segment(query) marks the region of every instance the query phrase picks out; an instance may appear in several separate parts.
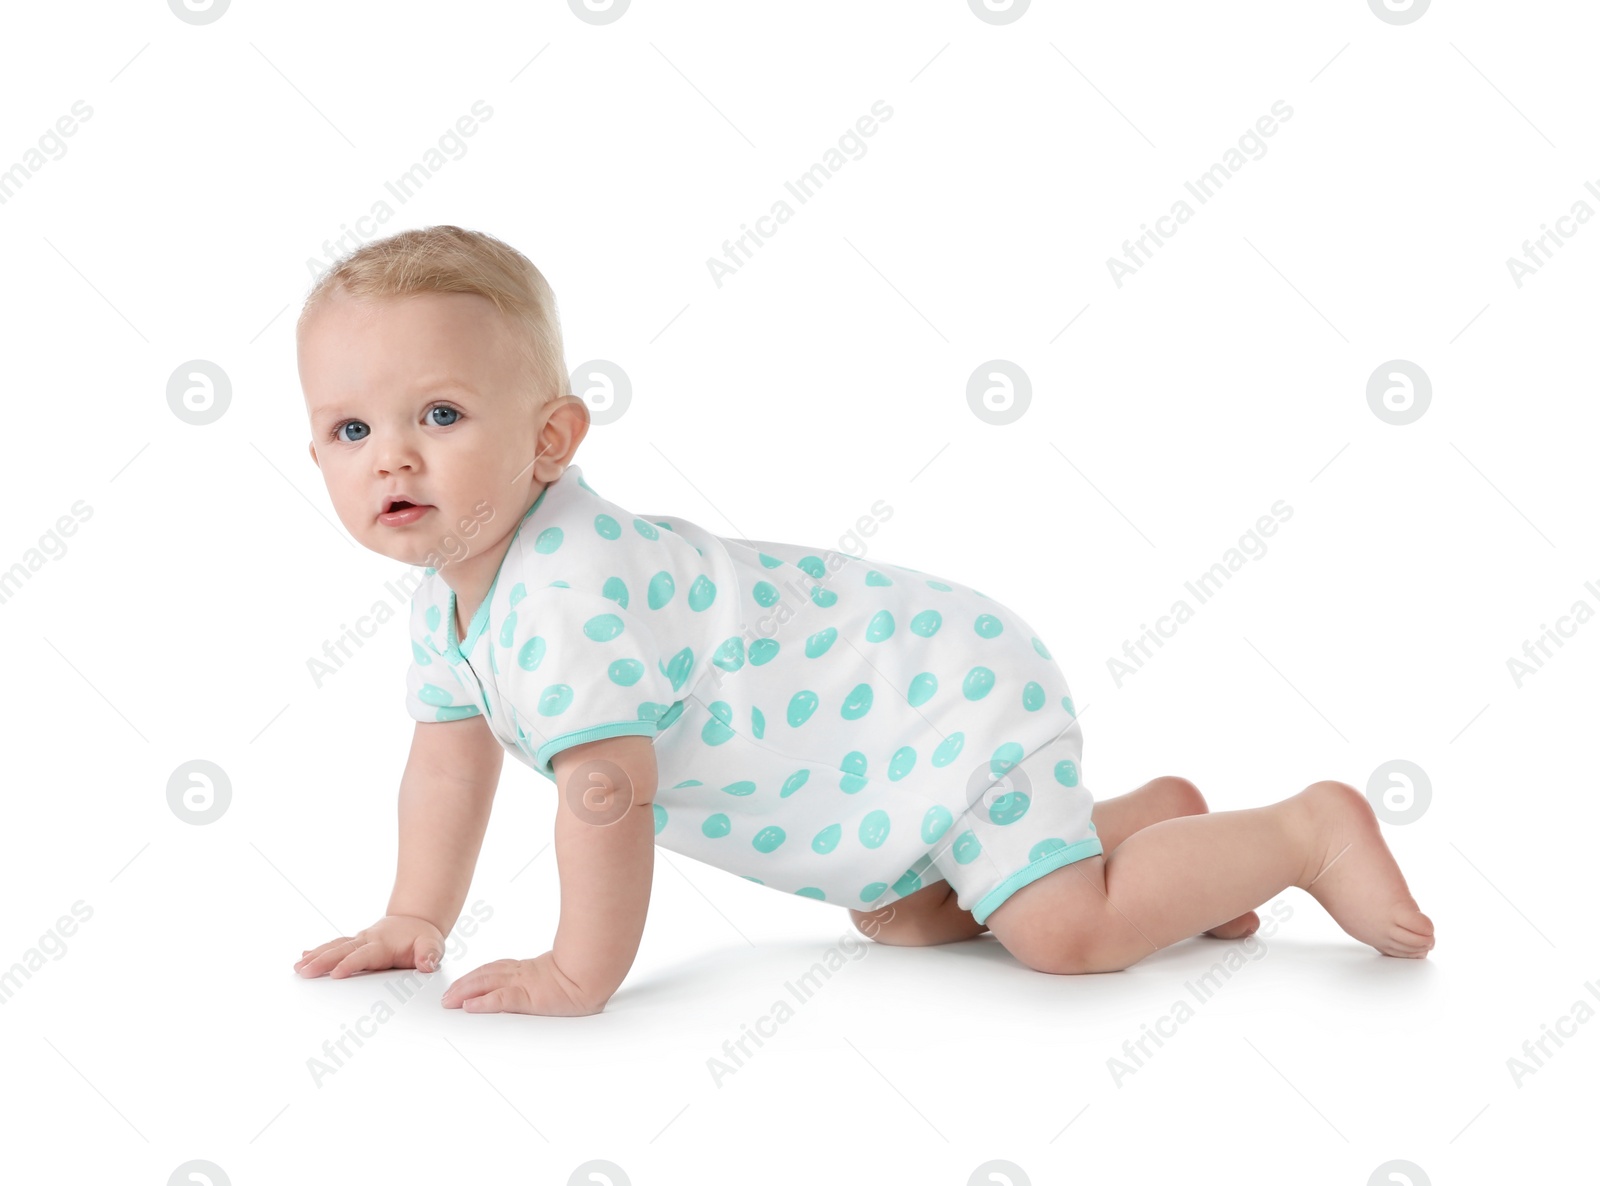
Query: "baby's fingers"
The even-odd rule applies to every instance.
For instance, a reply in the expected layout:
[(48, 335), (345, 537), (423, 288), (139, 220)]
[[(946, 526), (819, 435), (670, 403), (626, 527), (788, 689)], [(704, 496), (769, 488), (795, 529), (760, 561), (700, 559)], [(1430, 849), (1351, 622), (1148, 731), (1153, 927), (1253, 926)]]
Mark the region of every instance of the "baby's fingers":
[(386, 970), (396, 966), (396, 961), (392, 952), (380, 943), (368, 941), (363, 943), (346, 954), (329, 973), (331, 978), (343, 978), (361, 971)]
[(325, 974), (331, 966), (350, 951), (359, 941), (349, 937), (342, 937), (323, 944), (303, 955), (301, 960), (296, 963), (295, 969), (301, 976), (316, 977)]

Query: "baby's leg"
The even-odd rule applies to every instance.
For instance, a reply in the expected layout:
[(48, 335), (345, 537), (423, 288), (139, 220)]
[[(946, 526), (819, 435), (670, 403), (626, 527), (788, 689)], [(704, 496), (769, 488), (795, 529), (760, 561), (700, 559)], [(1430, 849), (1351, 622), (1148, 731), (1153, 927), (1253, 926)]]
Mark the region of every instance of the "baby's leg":
[[(971, 912), (960, 907), (952, 887), (944, 880), (924, 887), (877, 911), (848, 910), (856, 929), (887, 945), (917, 946), (935, 945), (971, 939), (990, 929), (987, 924), (976, 922)], [(1166, 819), (1208, 812), (1208, 807), (1198, 788), (1189, 780), (1174, 776), (1160, 776), (1123, 795), (1096, 802), (1091, 813), (1096, 832), (1108, 854), (1135, 832)], [(1259, 927), (1259, 917), (1252, 909), (1204, 933), (1224, 939), (1237, 939), (1252, 933)]]
[[(1123, 795), (1096, 802), (1092, 812), (1093, 823), (1105, 854), (1109, 855), (1133, 833), (1167, 819), (1206, 813), (1209, 809), (1204, 797), (1192, 781), (1176, 776), (1160, 776)], [(1230, 940), (1244, 937), (1258, 930), (1260, 919), (1253, 909), (1206, 931), (1207, 935)]]
[(1292, 885), (1308, 890), (1348, 933), (1388, 955), (1421, 958), (1433, 945), (1433, 924), (1419, 909), (1381, 835), (1375, 815), (1361, 792), (1343, 783), (1321, 782), (1278, 804), (1262, 808), (1178, 817), (1136, 831), (1106, 857), (1093, 857), (1065, 866), (1018, 890), (987, 918), (992, 932), (1011, 953), (1034, 969), (1056, 973), (1100, 972), (1124, 969), (1153, 951), (1239, 915)]

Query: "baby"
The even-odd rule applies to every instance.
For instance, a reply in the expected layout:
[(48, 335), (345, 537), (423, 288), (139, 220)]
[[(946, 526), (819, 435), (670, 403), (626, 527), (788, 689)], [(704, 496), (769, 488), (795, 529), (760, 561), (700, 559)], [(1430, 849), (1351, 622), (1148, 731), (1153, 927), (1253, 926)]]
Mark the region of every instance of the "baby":
[[(591, 423), (586, 403), (570, 393), (554, 297), (541, 273), (517, 250), (482, 234), (442, 225), (369, 242), (326, 274), (307, 298), (297, 332), (299, 367), (313, 434), (310, 451), (344, 527), (374, 552), (424, 568), (411, 605), (406, 711), (417, 721), (400, 789), (398, 874), (385, 916), (361, 932), (307, 950), (295, 968), (307, 978), (406, 967), (435, 971), (469, 888), (506, 750), (555, 784), (560, 916), (551, 950), (530, 960), (497, 960), (460, 977), (442, 995), (446, 1007), (564, 1016), (601, 1012), (634, 961), (646, 917), (656, 843), (778, 890), (845, 907), (858, 930), (886, 944), (929, 946), (988, 933), (1027, 967), (1055, 974), (1115, 971), (1187, 936), (1247, 937), (1260, 923), (1253, 909), (1291, 885), (1311, 893), (1349, 934), (1390, 956), (1422, 958), (1435, 942), (1363, 796), (1347, 784), (1324, 780), (1273, 806), (1211, 814), (1192, 782), (1168, 776), (1097, 804), (1081, 776), (1081, 731), (1065, 679), (1036, 630), (1004, 605), (956, 581), (834, 550), (716, 536), (682, 517), (638, 514), (608, 499), (573, 461)], [(872, 535), (882, 510), (855, 525)]]

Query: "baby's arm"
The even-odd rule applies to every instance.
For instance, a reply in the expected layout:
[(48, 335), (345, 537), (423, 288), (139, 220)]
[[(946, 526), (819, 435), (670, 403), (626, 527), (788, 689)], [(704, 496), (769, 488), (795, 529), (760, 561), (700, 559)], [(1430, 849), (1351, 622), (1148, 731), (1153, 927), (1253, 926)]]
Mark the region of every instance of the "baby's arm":
[(655, 831), (653, 803), (658, 773), (651, 740), (640, 736), (625, 736), (586, 743), (557, 753), (552, 763), (558, 800), (553, 836), (560, 882), (560, 913), (552, 950), (532, 960), (500, 960), (475, 970), (449, 986), (441, 1003), (474, 1011), (510, 1011), (550, 1015), (585, 1015), (599, 1012), (622, 983), (635, 958), (643, 932), (652, 882)]
[(385, 917), (354, 936), (337, 938), (305, 953), (295, 969), (305, 978), (329, 974), (338, 979), (358, 972), (406, 966), (434, 972), (443, 954), (443, 938), (453, 928), (467, 893), (484, 836), (505, 753), (480, 715), (453, 722), (417, 722), (399, 794), (399, 843), (397, 876)]

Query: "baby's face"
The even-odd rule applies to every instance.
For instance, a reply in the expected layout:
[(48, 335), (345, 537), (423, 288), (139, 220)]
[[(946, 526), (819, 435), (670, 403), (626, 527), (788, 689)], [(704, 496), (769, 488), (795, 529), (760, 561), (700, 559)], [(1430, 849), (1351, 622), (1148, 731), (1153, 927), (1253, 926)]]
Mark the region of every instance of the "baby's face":
[[(481, 547), (480, 524), (512, 522), (553, 477), (547, 459), (535, 467), (539, 429), (553, 404), (536, 416), (519, 384), (525, 382), (508, 331), (491, 302), (475, 294), (425, 293), (401, 298), (362, 302), (339, 290), (314, 313), (297, 341), (299, 370), (312, 430), (311, 450), (342, 523), (363, 546), (404, 563), (437, 568)], [(426, 509), (397, 517), (385, 515), (390, 497), (397, 494)]]

